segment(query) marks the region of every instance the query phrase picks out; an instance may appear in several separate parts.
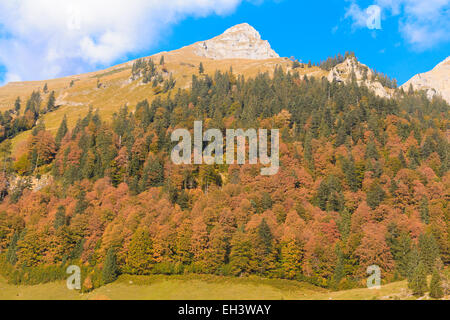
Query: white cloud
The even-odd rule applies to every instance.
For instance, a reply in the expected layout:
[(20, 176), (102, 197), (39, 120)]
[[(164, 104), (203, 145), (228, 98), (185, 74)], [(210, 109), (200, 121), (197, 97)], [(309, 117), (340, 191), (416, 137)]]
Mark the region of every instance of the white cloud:
[(352, 26), (357, 28), (366, 27), (366, 23), (368, 18), (366, 11), (361, 9), (358, 4), (354, 3), (352, 3), (348, 9), (346, 11), (345, 18), (350, 18), (354, 21)]
[[(399, 20), (399, 31), (408, 43), (412, 45), (415, 49), (421, 50), (430, 49), (436, 45), (450, 41), (450, 11), (450, 0), (375, 0), (374, 4), (379, 5), (385, 15), (396, 16)], [(366, 19), (365, 10), (361, 9), (356, 0), (353, 0), (349, 7), (347, 8), (345, 18), (352, 18), (354, 27), (365, 27), (365, 23)]]
[(224, 15), (231, 13), (244, 0), (78, 0), (0, 0), (0, 65), (7, 67), (6, 80), (24, 80), (43, 79), (83, 72), (101, 66), (105, 66), (131, 53), (151, 48), (162, 38), (170, 26), (189, 16), (202, 17), (213, 14)]

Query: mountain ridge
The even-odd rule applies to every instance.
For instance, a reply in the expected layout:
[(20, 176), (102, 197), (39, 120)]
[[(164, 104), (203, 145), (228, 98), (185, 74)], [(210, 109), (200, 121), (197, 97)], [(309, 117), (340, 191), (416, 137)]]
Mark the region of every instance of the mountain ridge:
[(431, 70), (427, 72), (417, 74), (414, 76), (404, 84), (401, 86), (405, 90), (409, 90), (411, 84), (414, 90), (425, 90), (429, 99), (433, 98), (436, 94), (440, 96), (450, 104), (450, 55)]
[[(101, 70), (49, 80), (18, 82), (12, 82), (0, 88), (0, 111), (12, 110), (17, 96), (24, 103), (29, 97), (33, 91), (41, 91), (41, 95), (44, 102), (48, 99), (50, 92), (55, 90), (57, 109), (42, 116), (48, 130), (55, 133), (62, 119), (66, 114), (69, 127), (73, 127), (78, 119), (88, 113), (90, 107), (98, 109), (101, 116), (108, 121), (121, 106), (128, 105), (131, 112), (138, 102), (146, 99), (150, 101), (159, 96), (164, 96), (168, 93), (155, 93), (151, 83), (144, 83), (141, 79), (134, 81), (130, 76), (135, 59)], [(212, 75), (217, 69), (223, 72), (233, 69), (233, 73), (243, 75), (247, 78), (253, 77), (262, 72), (267, 72), (271, 75), (277, 66), (289, 71), (294, 71), (293, 61), (285, 57), (279, 57), (267, 41), (261, 39), (259, 32), (246, 23), (231, 26), (223, 33), (209, 40), (197, 42), (176, 50), (162, 52), (143, 58), (145, 61), (153, 60), (159, 73), (164, 74), (163, 81), (173, 76), (175, 83), (174, 89), (184, 89), (190, 87), (192, 75), (201, 76), (208, 74)], [(301, 68), (294, 68), (302, 76), (348, 81), (352, 69), (361, 67), (368, 70), (368, 77), (373, 73), (371, 69), (356, 60), (356, 62), (345, 61), (328, 71), (316, 66), (301, 64)], [(363, 80), (360, 72), (356, 72), (358, 84), (363, 83), (379, 96), (388, 98), (392, 96), (392, 90), (381, 85), (379, 81)], [(20, 134), (13, 139), (13, 144), (16, 149), (30, 135), (28, 131)], [(207, 51), (201, 49), (203, 43), (214, 44)], [(235, 49), (231, 46), (231, 51), (227, 53), (230, 41), (238, 44)], [(199, 64), (203, 64), (205, 71), (203, 75), (199, 74)], [(47, 84), (49, 92), (42, 92), (42, 88)], [(164, 62), (162, 66), (158, 63), (164, 55)]]

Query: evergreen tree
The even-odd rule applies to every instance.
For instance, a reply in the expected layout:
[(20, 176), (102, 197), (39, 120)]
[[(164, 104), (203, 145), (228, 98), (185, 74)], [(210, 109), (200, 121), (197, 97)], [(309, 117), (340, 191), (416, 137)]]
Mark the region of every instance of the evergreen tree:
[(47, 112), (50, 112), (54, 110), (55, 108), (55, 93), (53, 90), (50, 94), (47, 105)]
[(337, 260), (335, 268), (334, 273), (331, 279), (331, 285), (334, 289), (338, 289), (339, 288), (339, 284), (341, 281), (345, 276), (345, 262), (344, 255), (339, 244), (337, 242), (335, 250), (337, 258)]
[(385, 197), (385, 193), (384, 191), (377, 182), (374, 182), (371, 186), (367, 192), (367, 198), (366, 200), (368, 205), (373, 209), (374, 209), (383, 201)]
[(243, 231), (243, 228), (240, 228), (233, 237), (231, 241), (230, 264), (231, 270), (234, 275), (238, 276), (244, 273), (250, 273), (251, 248), (252, 246), (250, 241)]
[(258, 227), (258, 234), (259, 238), (264, 246), (265, 250), (266, 254), (267, 253), (271, 252), (272, 248), (272, 234), (270, 229), (265, 219), (263, 219)]
[(15, 102), (15, 109), (16, 113), (19, 113), (21, 108), (21, 101), (20, 97), (17, 97), (17, 98)]
[(66, 224), (65, 208), (64, 206), (60, 206), (59, 208), (58, 206), (57, 212), (55, 217), (54, 226), (55, 229), (59, 229), (62, 226)]
[(162, 65), (166, 64), (165, 63), (165, 59), (163, 54), (160, 59), (160, 60), (159, 64)]
[(8, 250), (6, 254), (6, 261), (10, 263), (11, 265), (15, 265), (17, 261), (17, 253), (16, 255), (17, 247), (17, 243), (19, 239), (19, 236), (17, 232), (15, 232), (12, 238), (8, 247)]
[(439, 257), (439, 248), (434, 237), (431, 233), (426, 233), (419, 236), (419, 246), (420, 258), (421, 262), (423, 262), (426, 274), (431, 274), (434, 268)]
[(107, 284), (112, 282), (116, 280), (118, 275), (118, 270), (117, 265), (116, 254), (114, 248), (111, 247), (107, 252), (102, 271), (102, 280), (103, 284)]
[(370, 140), (367, 144), (366, 150), (366, 154), (365, 155), (367, 159), (373, 159), (378, 160), (379, 155), (375, 144), (373, 140)]
[(204, 72), (204, 67), (202, 62), (200, 62), (199, 69), (199, 74), (203, 74)]
[(419, 208), (420, 216), (423, 222), (427, 224), (429, 223), (429, 212), (428, 203), (428, 199), (424, 196), (421, 201), (419, 205)]
[(430, 286), (430, 296), (433, 298), (438, 299), (442, 298), (444, 294), (443, 291), (441, 280), (441, 278), (437, 269), (435, 268), (432, 275)]
[(395, 253), (394, 257), (396, 261), (397, 270), (401, 276), (406, 277), (408, 276), (408, 268), (411, 257), (411, 240), (410, 236), (406, 233), (402, 233), (400, 237), (398, 242), (396, 254)]
[(426, 270), (424, 265), (421, 261), (414, 271), (411, 278), (408, 282), (408, 286), (412, 291), (414, 295), (421, 296), (427, 291), (427, 287)]

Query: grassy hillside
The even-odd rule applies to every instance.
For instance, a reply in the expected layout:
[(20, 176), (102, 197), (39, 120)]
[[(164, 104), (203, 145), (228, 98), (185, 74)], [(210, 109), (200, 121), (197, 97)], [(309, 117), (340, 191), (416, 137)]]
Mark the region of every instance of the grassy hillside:
[(40, 299), (61, 300), (106, 299), (120, 300), (124, 299), (139, 300), (153, 300), (166, 299), (171, 300), (198, 299), (219, 300), (223, 299), (234, 300), (248, 299), (261, 300), (363, 300), (381, 299), (385, 300), (396, 299), (417, 299), (409, 293), (406, 281), (395, 282), (382, 286), (380, 290), (363, 288), (333, 292), (309, 284), (295, 281), (257, 278), (235, 278), (211, 276), (122, 276), (115, 282), (86, 294), (81, 294), (67, 289), (64, 282), (59, 282), (30, 286), (14, 286), (6, 283), (5, 278), (0, 278), (0, 299), (5, 300)]
[[(151, 83), (143, 84), (138, 81), (130, 81), (132, 61), (104, 70), (62, 78), (49, 80), (10, 83), (0, 88), (0, 112), (13, 108), (16, 98), (20, 96), (23, 106), (33, 91), (40, 90), (45, 104), (51, 91), (55, 91), (58, 109), (43, 116), (43, 120), (48, 130), (55, 133), (64, 116), (67, 115), (68, 125), (71, 129), (80, 117), (84, 117), (88, 112), (90, 106), (98, 110), (103, 120), (110, 120), (113, 114), (126, 104), (130, 105), (128, 110), (133, 111), (137, 102), (147, 99), (151, 102), (156, 96), (153, 92)], [(167, 75), (171, 73), (176, 81), (174, 92), (179, 88), (185, 88), (189, 86), (193, 75), (198, 75), (198, 69), (200, 62), (204, 65), (205, 73), (213, 75), (216, 70), (226, 71), (232, 68), (234, 73), (243, 75), (247, 77), (254, 77), (260, 72), (267, 72), (272, 73), (277, 65), (282, 66), (285, 70), (291, 68), (291, 61), (286, 58), (278, 58), (263, 60), (232, 59), (228, 60), (215, 60), (198, 56), (193, 53), (192, 45), (178, 50), (157, 54), (150, 57), (157, 65), (158, 70), (167, 69)], [(317, 67), (299, 68), (296, 70), (301, 74), (313, 75), (318, 77), (326, 76), (326, 72)], [(24, 132), (13, 139), (13, 150), (17, 150), (29, 135), (29, 132)], [(159, 65), (160, 57), (164, 56), (165, 63), (163, 67)], [(42, 91), (46, 83), (49, 91), (45, 95)], [(160, 94), (161, 97), (168, 94)]]

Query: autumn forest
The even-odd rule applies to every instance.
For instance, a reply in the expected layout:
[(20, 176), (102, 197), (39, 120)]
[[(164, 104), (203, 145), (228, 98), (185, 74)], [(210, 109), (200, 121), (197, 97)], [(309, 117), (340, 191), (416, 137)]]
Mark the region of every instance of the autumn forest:
[[(47, 131), (39, 116), (56, 108), (54, 94), (45, 102), (37, 91), (26, 101), (17, 101), (14, 109), (0, 113), (0, 165), (0, 273), (14, 284), (33, 284), (65, 279), (67, 265), (79, 265), (83, 270), (82, 290), (88, 291), (113, 281), (121, 274), (211, 274), (241, 277), (249, 275), (306, 281), (318, 286), (339, 290), (365, 285), (367, 266), (380, 266), (383, 283), (407, 278), (412, 289), (420, 294), (422, 277), (437, 273), (450, 262), (450, 213), (448, 203), (450, 187), (449, 158), (449, 105), (437, 96), (430, 100), (423, 91), (395, 89), (392, 99), (380, 97), (354, 79), (346, 83), (298, 75), (295, 69), (287, 71), (278, 66), (273, 74), (262, 73), (250, 79), (230, 71), (210, 75), (200, 72), (192, 77), (192, 84), (186, 89), (175, 89), (175, 79), (164, 80), (146, 60), (133, 65), (133, 77), (145, 77), (157, 98), (140, 102), (135, 106), (125, 105), (107, 122), (94, 107), (70, 129), (65, 118), (55, 135)], [(204, 128), (253, 128), (280, 129), (280, 171), (274, 176), (260, 176), (260, 165), (176, 165), (169, 159), (172, 148), (171, 133), (178, 128), (193, 129), (194, 121), (203, 121)], [(26, 149), (12, 157), (10, 138), (25, 130), (31, 130)]]

